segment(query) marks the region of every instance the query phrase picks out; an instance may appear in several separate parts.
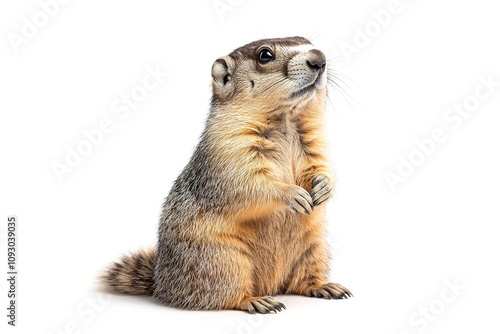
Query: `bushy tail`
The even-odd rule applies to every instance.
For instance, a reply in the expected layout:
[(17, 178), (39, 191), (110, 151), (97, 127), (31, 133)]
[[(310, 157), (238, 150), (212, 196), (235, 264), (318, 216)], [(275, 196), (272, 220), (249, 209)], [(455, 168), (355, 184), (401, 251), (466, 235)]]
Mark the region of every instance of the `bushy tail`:
[(119, 262), (115, 262), (111, 264), (100, 278), (101, 281), (108, 291), (136, 295), (153, 295), (153, 278), (156, 253), (156, 249), (152, 248), (147, 250), (142, 250), (123, 257)]

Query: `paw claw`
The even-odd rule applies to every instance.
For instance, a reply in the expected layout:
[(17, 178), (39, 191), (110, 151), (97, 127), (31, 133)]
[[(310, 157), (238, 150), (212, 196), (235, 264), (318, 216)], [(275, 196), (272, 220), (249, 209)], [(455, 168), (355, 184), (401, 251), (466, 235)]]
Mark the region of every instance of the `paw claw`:
[(328, 299), (347, 299), (353, 296), (351, 292), (347, 289), (341, 285), (336, 283), (329, 283), (310, 288), (306, 294), (311, 297), (321, 298)]
[(325, 176), (320, 174), (314, 177), (312, 183), (312, 190), (310, 195), (313, 201), (313, 206), (317, 206), (321, 204), (331, 197), (333, 193), (333, 189), (332, 182)]
[(260, 313), (261, 314), (267, 314), (280, 312), (281, 310), (286, 309), (285, 305), (277, 301), (271, 297), (254, 297), (256, 298), (251, 298), (245, 302), (242, 302), (241, 309), (245, 310), (252, 314)]
[(295, 213), (301, 213), (309, 215), (313, 211), (314, 207), (312, 198), (306, 190), (302, 188), (297, 186), (298, 187), (293, 188), (290, 200), (290, 210)]

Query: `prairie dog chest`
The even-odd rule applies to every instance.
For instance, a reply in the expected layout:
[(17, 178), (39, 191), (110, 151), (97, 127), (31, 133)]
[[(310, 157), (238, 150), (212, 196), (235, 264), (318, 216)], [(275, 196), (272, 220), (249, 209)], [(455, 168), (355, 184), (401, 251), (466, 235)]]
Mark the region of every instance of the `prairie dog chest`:
[(284, 114), (270, 121), (262, 133), (264, 145), (271, 148), (268, 152), (267, 156), (275, 167), (278, 175), (282, 176), (284, 181), (294, 182), (297, 176), (300, 172), (300, 167), (305, 158), (304, 150), (302, 144), (298, 122), (290, 114)]

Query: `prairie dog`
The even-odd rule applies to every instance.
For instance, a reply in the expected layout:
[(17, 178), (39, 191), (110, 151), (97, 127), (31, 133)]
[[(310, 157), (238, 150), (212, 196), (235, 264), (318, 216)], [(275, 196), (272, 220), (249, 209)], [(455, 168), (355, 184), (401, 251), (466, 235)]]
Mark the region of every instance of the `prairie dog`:
[(151, 296), (159, 303), (185, 309), (235, 309), (255, 313), (280, 312), (285, 306), (270, 296), (278, 294), (295, 294), (330, 299), (344, 299), (352, 296), (351, 292), (339, 284), (328, 282), (329, 253), (326, 241), (324, 203), (331, 197), (334, 186), (323, 131), (327, 80), (325, 55), (302, 36), (260, 40), (247, 44), (216, 60), (212, 67), (212, 98), (210, 112), (198, 145), (189, 162), (174, 183), (164, 203), (159, 225), (157, 247), (130, 255), (111, 265), (102, 277), (104, 283), (111, 291)]

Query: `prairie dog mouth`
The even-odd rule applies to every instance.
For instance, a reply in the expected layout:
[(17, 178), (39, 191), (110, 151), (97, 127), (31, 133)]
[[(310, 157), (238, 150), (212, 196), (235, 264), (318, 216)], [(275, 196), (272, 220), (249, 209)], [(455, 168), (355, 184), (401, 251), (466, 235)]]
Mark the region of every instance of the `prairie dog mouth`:
[(302, 96), (313, 91), (319, 86), (319, 82), (320, 82), (323, 75), (323, 73), (318, 73), (316, 76), (315, 80), (311, 83), (307, 84), (303, 87), (296, 91), (292, 93), (291, 98), (294, 98)]

